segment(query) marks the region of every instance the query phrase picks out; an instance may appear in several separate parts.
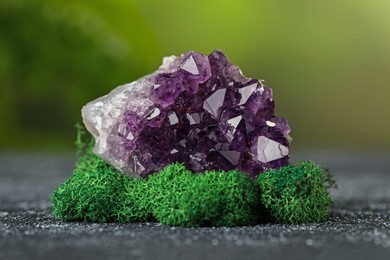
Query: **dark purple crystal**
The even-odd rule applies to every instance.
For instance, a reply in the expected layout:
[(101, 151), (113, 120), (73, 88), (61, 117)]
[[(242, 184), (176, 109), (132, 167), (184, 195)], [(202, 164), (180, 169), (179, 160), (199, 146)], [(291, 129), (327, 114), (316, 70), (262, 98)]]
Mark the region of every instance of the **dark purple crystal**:
[(290, 131), (287, 120), (274, 116), (274, 102), (271, 89), (264, 85), (262, 81), (244, 77), (238, 67), (230, 63), (222, 51), (217, 50), (208, 56), (192, 51), (181, 56), (177, 66), (172, 68), (169, 72), (158, 73), (149, 79), (151, 86), (148, 98), (154, 103), (140, 115), (130, 109), (126, 111), (115, 135), (122, 139), (123, 147), (117, 147), (119, 142), (113, 142), (111, 148), (127, 162), (128, 168), (138, 175), (144, 177), (162, 169), (169, 164), (176, 161), (184, 163), (187, 168), (196, 172), (215, 169), (226, 170), (236, 169), (245, 172), (251, 177), (255, 177), (260, 173), (270, 168), (277, 168), (288, 164), (289, 143), (288, 138)]

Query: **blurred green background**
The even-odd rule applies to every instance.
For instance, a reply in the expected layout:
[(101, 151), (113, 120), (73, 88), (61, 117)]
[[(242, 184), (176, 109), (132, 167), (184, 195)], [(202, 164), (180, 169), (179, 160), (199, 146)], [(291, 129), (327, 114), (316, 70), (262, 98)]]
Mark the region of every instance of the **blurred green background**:
[(264, 79), (274, 91), (278, 115), (288, 119), (292, 127), (293, 147), (299, 149), (389, 150), (390, 141), (390, 86), (390, 0), (330, 0), (326, 1), (298, 0), (294, 1), (266, 0), (215, 1), (209, 0), (188, 1), (170, 0), (160, 1), (126, 0), (1, 0), (0, 8), (0, 149), (32, 149), (65, 150), (73, 149), (74, 123), (81, 121), (80, 110), (83, 104), (108, 92), (116, 86), (133, 80), (156, 69), (160, 64), (163, 56), (194, 50), (208, 54), (216, 48), (222, 49), (234, 63), (238, 64), (247, 76)]

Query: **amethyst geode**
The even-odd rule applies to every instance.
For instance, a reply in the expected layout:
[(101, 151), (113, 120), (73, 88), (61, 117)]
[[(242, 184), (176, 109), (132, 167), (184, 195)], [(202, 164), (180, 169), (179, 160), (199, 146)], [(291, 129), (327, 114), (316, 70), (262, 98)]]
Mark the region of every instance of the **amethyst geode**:
[(256, 79), (246, 78), (238, 67), (230, 63), (222, 51), (217, 50), (207, 56), (191, 51), (178, 57), (173, 56), (164, 58), (163, 65), (155, 72), (129, 84), (120, 86), (107, 95), (89, 103), (82, 109), (84, 123), (96, 140), (94, 152), (119, 170), (132, 177), (145, 177), (162, 169), (169, 164), (176, 161), (184, 163), (187, 168), (196, 172), (214, 169), (226, 170), (237, 169), (253, 177), (270, 168), (278, 168), (288, 163), (290, 129), (287, 120), (275, 116), (272, 90)]

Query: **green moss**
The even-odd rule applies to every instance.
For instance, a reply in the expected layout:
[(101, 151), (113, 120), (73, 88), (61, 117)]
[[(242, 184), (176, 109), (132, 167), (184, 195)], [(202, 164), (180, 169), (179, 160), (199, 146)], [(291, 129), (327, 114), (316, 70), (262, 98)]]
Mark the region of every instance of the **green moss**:
[(327, 217), (331, 200), (328, 189), (335, 184), (331, 175), (313, 162), (301, 162), (297, 165), (290, 165), (277, 170), (270, 170), (260, 175), (256, 181), (249, 178), (246, 174), (236, 171), (207, 171), (202, 174), (194, 174), (179, 163), (170, 164), (161, 171), (151, 176), (147, 179), (132, 179), (122, 174), (92, 153), (93, 140), (84, 138), (86, 134), (82, 126), (77, 126), (78, 130), (76, 145), (78, 152), (78, 159), (71, 177), (57, 188), (53, 193), (52, 197), (53, 215), (64, 221), (78, 220), (100, 222), (140, 222), (156, 220), (167, 225), (188, 227), (207, 226), (234, 226), (251, 225), (267, 220), (270, 215), (274, 221), (285, 223), (302, 223), (322, 221)]
[(318, 165), (310, 161), (302, 162), (296, 165), (289, 165), (277, 170), (270, 170), (258, 176), (257, 180), (261, 190), (261, 202), (269, 212), (272, 217), (278, 222), (287, 223), (302, 223), (317, 222), (325, 220), (328, 215), (328, 210), (332, 201), (328, 189), (334, 182), (332, 176), (327, 173)]
[(85, 221), (104, 222), (116, 221), (121, 222), (137, 222), (149, 220), (150, 215), (146, 208), (138, 203), (138, 198), (144, 189), (145, 181), (134, 180), (122, 174), (92, 153), (93, 140), (84, 140), (85, 132), (80, 126), (76, 126), (78, 129), (76, 144), (78, 152), (78, 160), (75, 166), (72, 176), (53, 191), (52, 200), (53, 215), (64, 221), (81, 220)]
[(128, 178), (124, 185), (124, 190), (122, 194), (121, 201), (117, 204), (119, 204), (116, 221), (121, 222), (138, 222), (155, 221), (155, 218), (152, 213), (151, 204), (151, 197), (149, 196), (149, 192), (150, 188), (146, 179), (132, 179)]
[(150, 177), (149, 182), (152, 191), (153, 205), (153, 213), (159, 222), (169, 225), (190, 227), (201, 226), (238, 226), (256, 224), (259, 215), (258, 211), (260, 208), (258, 197), (259, 197), (259, 189), (255, 182), (244, 174), (236, 171), (222, 172), (224, 171), (209, 171), (202, 174), (194, 174), (186, 169), (182, 164), (175, 163), (168, 166), (160, 172)]
[(143, 196), (146, 180), (133, 180), (117, 171), (102, 160), (96, 157), (89, 164), (88, 170), (83, 169), (83, 164), (87, 164), (84, 159), (82, 164), (77, 165), (72, 176), (55, 190), (52, 195), (52, 200), (53, 214), (60, 219), (65, 221), (78, 220), (100, 222), (142, 222), (150, 220), (152, 218), (147, 207), (144, 205), (145, 201)]

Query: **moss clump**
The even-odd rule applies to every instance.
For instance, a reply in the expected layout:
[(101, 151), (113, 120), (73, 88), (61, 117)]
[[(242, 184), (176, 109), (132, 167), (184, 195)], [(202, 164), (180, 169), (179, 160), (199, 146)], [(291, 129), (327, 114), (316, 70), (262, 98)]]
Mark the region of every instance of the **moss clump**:
[(310, 161), (305, 162), (301, 162), (296, 165), (289, 165), (276, 170), (270, 170), (258, 176), (257, 181), (261, 190), (261, 202), (275, 220), (282, 223), (306, 223), (324, 221), (328, 215), (328, 210), (332, 201), (328, 189), (334, 182), (331, 175), (327, 174), (320, 166)]
[(88, 171), (85, 171), (76, 167), (71, 178), (61, 185), (54, 191), (52, 196), (53, 210), (54, 215), (58, 217), (62, 220), (78, 220), (103, 222), (114, 221), (118, 205), (122, 205), (120, 200), (123, 196), (125, 177), (108, 166), (100, 159), (96, 159), (91, 165)]
[[(92, 156), (90, 161), (83, 158), (82, 163), (76, 165), (73, 175), (53, 192), (52, 197), (53, 214), (60, 219), (64, 221), (78, 220), (100, 222), (144, 222), (152, 219), (149, 209), (145, 204), (146, 198), (144, 195), (146, 180), (133, 180), (119, 172), (99, 158)], [(86, 170), (85, 165), (89, 166)]]
[(260, 208), (259, 197), (259, 189), (255, 182), (246, 175), (236, 171), (222, 172), (224, 171), (207, 171), (202, 174), (194, 174), (186, 169), (182, 164), (175, 163), (168, 166), (158, 173), (149, 178), (149, 183), (151, 188), (153, 201), (153, 213), (157, 220), (165, 224), (177, 226), (193, 227), (200, 226), (238, 226), (255, 224), (259, 216), (258, 212)]
[(93, 141), (84, 141), (85, 131), (78, 125), (78, 133), (76, 143), (79, 157), (72, 175), (69, 179), (60, 185), (52, 194), (52, 201), (53, 215), (64, 221), (81, 220), (85, 221), (104, 222), (116, 221), (121, 222), (139, 222), (148, 220), (150, 216), (148, 211), (143, 206), (138, 203), (138, 198), (142, 193), (144, 182), (140, 181), (134, 181), (128, 177), (122, 174), (92, 153)]

